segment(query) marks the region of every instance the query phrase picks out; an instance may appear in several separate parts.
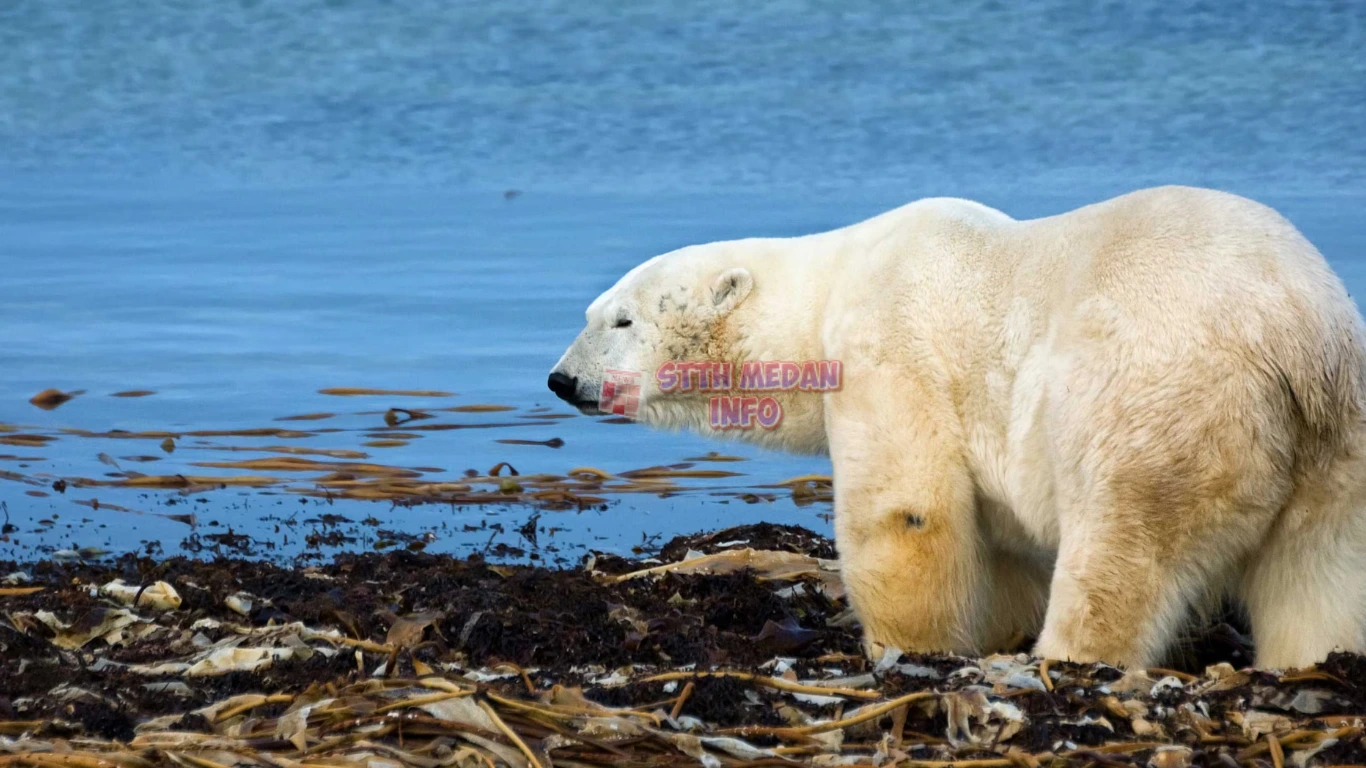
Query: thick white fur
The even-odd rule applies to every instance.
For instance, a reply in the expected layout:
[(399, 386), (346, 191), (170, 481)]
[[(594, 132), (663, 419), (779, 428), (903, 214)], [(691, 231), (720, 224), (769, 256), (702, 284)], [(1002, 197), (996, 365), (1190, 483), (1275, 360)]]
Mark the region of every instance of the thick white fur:
[(1275, 211), (1246, 199), (1215, 191), (1170, 187), (1141, 191), (1057, 216), (1023, 222), (964, 199), (925, 199), (843, 229), (805, 237), (713, 243), (666, 253), (631, 272), (589, 307), (588, 325), (555, 369), (578, 379), (583, 407), (590, 410), (605, 368), (645, 371), (644, 423), (707, 432), (705, 398), (660, 394), (650, 378), (669, 359), (786, 360), (840, 359), (845, 383), (838, 393), (784, 395), (785, 421), (776, 431), (723, 432), (794, 452), (830, 453), (834, 469), (837, 540), (848, 590), (864, 627), (867, 647), (981, 652), (1021, 633), (1037, 634), (1039, 656), (1143, 666), (1159, 663), (1188, 618), (1231, 594), (1249, 611), (1261, 666), (1292, 667), (1314, 663), (1336, 648), (1366, 651), (1366, 429), (1363, 425), (1363, 323), (1357, 309), (1318, 251)]

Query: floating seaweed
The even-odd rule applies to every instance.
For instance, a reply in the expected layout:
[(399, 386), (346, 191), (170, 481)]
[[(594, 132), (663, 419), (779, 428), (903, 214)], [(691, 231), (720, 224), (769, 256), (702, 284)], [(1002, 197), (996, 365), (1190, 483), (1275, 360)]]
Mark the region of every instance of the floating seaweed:
[(436, 390), (400, 390), (365, 388), (337, 387), (339, 388), (326, 388), (318, 390), (319, 394), (334, 396), (391, 396), (439, 398), (452, 397), (456, 393)]
[(83, 393), (83, 391), (64, 392), (56, 389), (46, 389), (33, 396), (29, 401), (33, 405), (44, 410), (53, 410), (77, 396)]

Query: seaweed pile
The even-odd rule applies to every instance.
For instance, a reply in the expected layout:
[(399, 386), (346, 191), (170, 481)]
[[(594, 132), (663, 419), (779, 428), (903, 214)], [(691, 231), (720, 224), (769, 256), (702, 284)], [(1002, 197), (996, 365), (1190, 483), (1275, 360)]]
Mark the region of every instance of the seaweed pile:
[(648, 561), (600, 555), (564, 571), (407, 551), (344, 555), (325, 565), (291, 567), (247, 560), (124, 557), (104, 562), (0, 563), (0, 765), (87, 768), (274, 766), (289, 768), (354, 765), (546, 768), (553, 766), (775, 765), (1040, 766), (1328, 765), (1366, 762), (1366, 658), (1339, 653), (1311, 670), (1276, 671), (1239, 668), (1251, 651), (1235, 630), (1224, 626), (1185, 669), (1121, 670), (1110, 666), (1042, 662), (1020, 653), (971, 658), (890, 653), (878, 660), (864, 659), (827, 541), (800, 528), (760, 525), (674, 540)]

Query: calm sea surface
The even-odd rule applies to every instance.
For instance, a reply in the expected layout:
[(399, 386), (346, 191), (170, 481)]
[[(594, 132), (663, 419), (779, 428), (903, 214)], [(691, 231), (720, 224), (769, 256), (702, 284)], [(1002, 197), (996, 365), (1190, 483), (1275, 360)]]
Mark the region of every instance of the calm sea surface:
[[(579, 329), (586, 304), (635, 263), (683, 244), (750, 235), (794, 235), (840, 226), (924, 195), (971, 196), (1020, 217), (1049, 214), (1152, 183), (1193, 183), (1244, 193), (1281, 208), (1318, 245), (1358, 296), (1366, 278), (1366, 3), (1346, 2), (840, 2), (236, 2), (9, 0), (0, 7), (0, 511), (8, 517), (0, 558), (77, 548), (211, 553), (240, 547), (271, 556), (415, 544), (434, 550), (569, 559), (589, 548), (620, 552), (657, 537), (766, 519), (828, 530), (829, 505), (760, 486), (828, 469), (828, 463), (565, 414), (545, 389), (545, 373)], [(405, 506), (307, 492), (355, 471), (345, 461), (409, 470), (423, 481), (454, 483), (508, 461), (524, 476), (592, 466), (613, 474), (655, 465), (734, 472), (734, 476), (680, 479), (671, 493), (604, 493), (608, 503), (555, 511), (520, 502)], [(336, 386), (441, 391), (451, 396), (326, 396)], [(46, 388), (85, 392), (52, 411), (27, 402)], [(193, 479), (249, 475), (282, 482), (221, 488)], [(143, 476), (185, 479), (188, 488), (134, 487)], [(416, 410), (433, 418), (386, 424), (388, 408)], [(560, 448), (497, 441), (560, 438)], [(281, 456), (328, 465), (281, 469)], [(714, 450), (746, 461), (695, 461)], [(437, 410), (499, 404), (508, 410)]]

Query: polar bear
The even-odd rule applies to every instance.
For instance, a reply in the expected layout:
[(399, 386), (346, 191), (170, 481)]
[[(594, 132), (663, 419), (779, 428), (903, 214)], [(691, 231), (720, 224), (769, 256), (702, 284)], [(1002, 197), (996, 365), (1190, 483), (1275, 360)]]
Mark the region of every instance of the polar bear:
[[(1036, 655), (1144, 667), (1161, 663), (1186, 622), (1230, 596), (1246, 607), (1261, 667), (1309, 666), (1335, 649), (1366, 650), (1366, 437), (1363, 320), (1340, 280), (1295, 227), (1267, 206), (1230, 194), (1197, 188), (1165, 187), (1140, 191), (1048, 218), (1019, 221), (987, 206), (960, 199), (925, 199), (838, 230), (788, 239), (748, 239), (682, 248), (635, 267), (588, 307), (586, 326), (550, 373), (550, 389), (586, 413), (597, 413), (608, 371), (640, 371), (636, 417), (647, 424), (746, 439), (778, 449), (830, 455), (834, 472), (836, 540), (844, 579), (871, 655), (888, 648), (980, 654), (1023, 634), (1037, 638)], [(705, 387), (662, 386), (661, 366), (680, 361), (744, 362), (838, 360), (844, 373), (838, 389), (776, 392), (783, 419), (775, 428), (711, 430)]]

